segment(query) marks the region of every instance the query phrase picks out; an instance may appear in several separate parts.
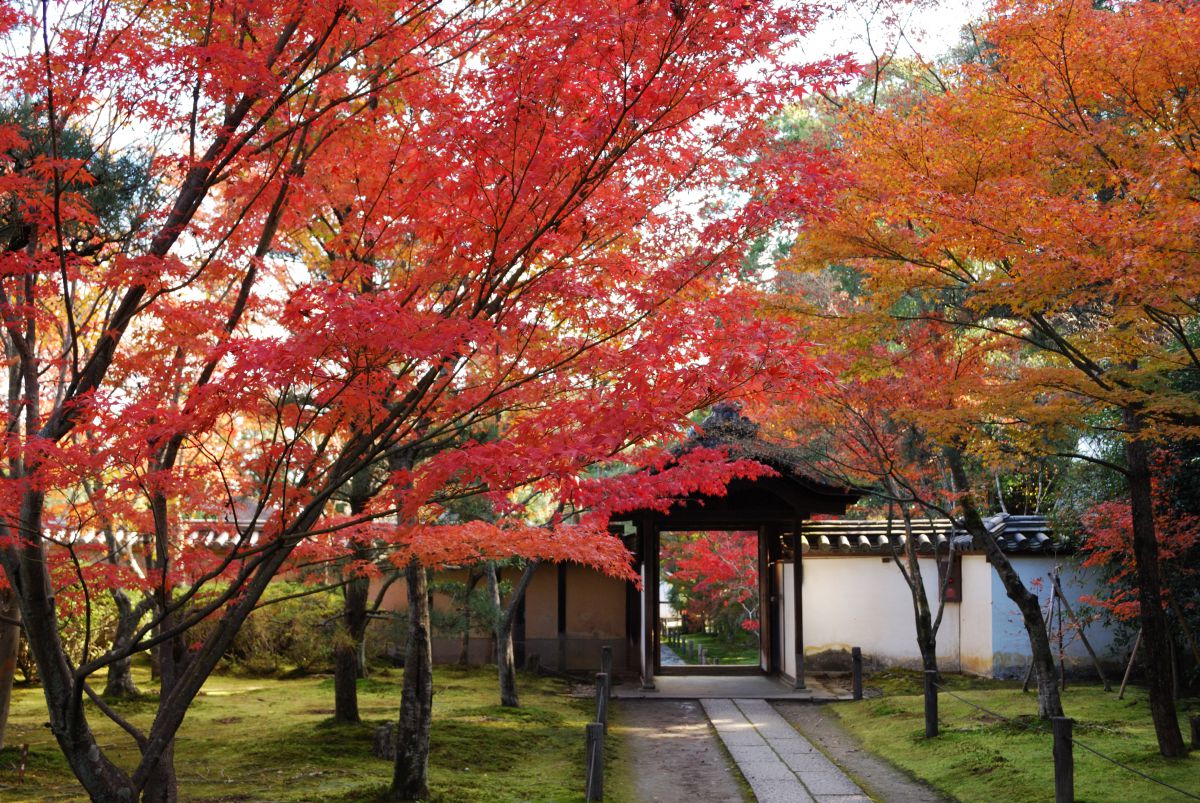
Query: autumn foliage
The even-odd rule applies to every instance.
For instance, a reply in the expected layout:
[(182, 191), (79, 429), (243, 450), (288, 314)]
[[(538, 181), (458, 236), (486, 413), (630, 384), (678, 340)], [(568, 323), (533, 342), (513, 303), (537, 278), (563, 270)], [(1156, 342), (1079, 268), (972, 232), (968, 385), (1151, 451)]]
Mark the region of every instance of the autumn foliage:
[(664, 578), (673, 589), (672, 598), (685, 622), (705, 628), (731, 641), (742, 631), (757, 633), (759, 628), (758, 540), (757, 533), (712, 531), (665, 534), (662, 539), (662, 562)]
[[(287, 566), (339, 560), (368, 543), (411, 565), (518, 555), (577, 561), (621, 575), (627, 556), (602, 523), (622, 495), (638, 505), (694, 486), (713, 488), (742, 470), (715, 454), (673, 471), (663, 442), (681, 432), (689, 412), (732, 394), (797, 386), (811, 370), (800, 340), (759, 310), (755, 291), (738, 280), (744, 246), (774, 222), (812, 210), (829, 186), (820, 157), (772, 148), (771, 113), (815, 84), (836, 80), (837, 64), (806, 66), (783, 56), (817, 19), (801, 4), (652, 2), (582, 3), (251, 3), (93, 3), (3, 7), (0, 30), (9, 45), (0, 63), (6, 108), (0, 119), (0, 190), (5, 193), (0, 261), (0, 311), (9, 372), (0, 496), (2, 557), (46, 688), (49, 719), (72, 768), (94, 799), (174, 799), (171, 743), (189, 704), (245, 619)], [(135, 767), (116, 766), (94, 739), (81, 701), (95, 672), (151, 649), (162, 665), (160, 706), (148, 730), (116, 718), (140, 749)], [(84, 599), (121, 590), (144, 600), (123, 643), (66, 656), (56, 634), (71, 592)], [(494, 522), (454, 523), (447, 505), (483, 493), (497, 512)], [(523, 512), (528, 499), (547, 500), (554, 514), (533, 528)], [(204, 640), (189, 641), (189, 628), (207, 617)], [(80, 536), (96, 531), (99, 552)]]
[(1200, 371), (1194, 339), (1200, 293), (1196, 219), (1198, 119), (1195, 79), (1200, 63), (1200, 9), (1187, 2), (1094, 4), (1069, 0), (1030, 3), (1001, 0), (972, 32), (960, 59), (917, 66), (906, 79), (888, 81), (877, 91), (839, 101), (830, 139), (838, 143), (844, 183), (829, 213), (805, 229), (794, 257), (801, 266), (843, 265), (871, 310), (867, 320), (893, 319), (891, 342), (903, 344), (903, 330), (916, 321), (976, 357), (976, 379), (950, 385), (945, 409), (922, 411), (923, 428), (944, 446), (995, 467), (1048, 456), (1094, 460), (1081, 441), (1093, 427), (1098, 438), (1116, 438), (1124, 451), (1119, 462), (1100, 461), (1127, 481), (1131, 519), (1131, 551), (1149, 661), (1151, 706), (1163, 755), (1184, 754), (1167, 677), (1153, 667), (1168, 666), (1168, 630), (1164, 619), (1149, 454), (1155, 441), (1196, 439), (1197, 397), (1175, 379)]
[[(1095, 504), (1084, 514), (1082, 523), (1087, 535), (1083, 547), (1087, 555), (1084, 565), (1104, 568), (1109, 575), (1107, 587), (1102, 595), (1088, 597), (1085, 601), (1102, 608), (1124, 621), (1136, 620), (1139, 614), (1139, 602), (1136, 591), (1136, 577), (1128, 558), (1132, 543), (1132, 518), (1128, 503), (1120, 500), (1110, 500)], [(1166, 608), (1173, 602), (1187, 610), (1193, 604), (1185, 593), (1182, 604), (1170, 588), (1190, 589), (1195, 586), (1196, 565), (1193, 557), (1200, 544), (1200, 516), (1179, 510), (1163, 486), (1164, 479), (1176, 469), (1168, 452), (1159, 452), (1155, 459), (1156, 477), (1154, 484), (1155, 521), (1160, 563), (1167, 588), (1163, 603)]]

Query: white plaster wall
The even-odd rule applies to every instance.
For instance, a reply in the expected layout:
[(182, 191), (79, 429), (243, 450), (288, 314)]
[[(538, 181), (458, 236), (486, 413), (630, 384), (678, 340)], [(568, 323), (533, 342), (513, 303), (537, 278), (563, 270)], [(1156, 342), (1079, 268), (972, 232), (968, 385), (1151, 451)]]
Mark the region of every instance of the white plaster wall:
[(993, 640), (992, 632), (994, 591), (993, 580), (994, 572), (984, 555), (962, 555), (962, 575), (963, 597), (958, 611), (961, 636), (960, 643), (960, 661), (961, 671), (990, 677), (993, 670), (992, 650)]
[[(1026, 585), (1040, 596), (1043, 611), (1047, 610), (1051, 589), (1049, 575), (1055, 568), (1059, 569), (1063, 590), (1075, 612), (1086, 618), (1086, 606), (1080, 600), (1081, 595), (1098, 592), (1103, 583), (1096, 573), (1082, 566), (1076, 556), (1034, 555), (1013, 555), (1012, 563)], [(992, 571), (993, 606), (992, 613), (992, 674), (997, 677), (1022, 677), (1028, 665), (1030, 649), (1019, 611), (1006, 594), (998, 576)], [(1122, 662), (1124, 652), (1115, 645), (1116, 630), (1099, 621), (1095, 621), (1085, 627), (1086, 636), (1102, 662), (1116, 669)], [(1068, 626), (1064, 631), (1064, 655), (1068, 670), (1090, 671), (1091, 661), (1082, 642)], [(1057, 658), (1057, 619), (1051, 623), (1051, 645)], [(1063, 617), (1064, 626), (1070, 621)]]
[[(861, 647), (866, 661), (877, 665), (920, 667), (911, 594), (895, 563), (889, 559), (886, 563), (879, 555), (815, 556), (803, 556), (803, 636), (806, 656), (814, 657), (813, 670), (839, 658), (828, 653), (845, 653), (844, 668), (849, 668), (848, 655), (853, 646)], [(959, 603), (949, 603), (938, 636), (939, 667), (947, 671), (959, 671)], [(937, 604), (937, 568), (933, 558), (923, 558), (920, 563), (924, 585), (932, 606)], [(973, 589), (964, 577), (963, 598), (973, 593), (987, 593), (988, 589)]]
[(780, 589), (777, 606), (777, 613), (780, 617), (782, 637), (780, 647), (783, 673), (794, 679), (796, 675), (795, 646), (795, 607), (792, 603), (793, 591), (794, 565), (789, 562), (776, 564), (777, 578), (776, 588)]

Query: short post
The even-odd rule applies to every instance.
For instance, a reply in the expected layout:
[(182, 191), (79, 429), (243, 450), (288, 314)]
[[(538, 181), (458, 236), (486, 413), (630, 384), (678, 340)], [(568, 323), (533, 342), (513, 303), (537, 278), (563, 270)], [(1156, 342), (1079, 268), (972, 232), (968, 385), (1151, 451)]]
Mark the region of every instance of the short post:
[(699, 664), (703, 665), (706, 663), (706, 659), (705, 650), (704, 646), (699, 646)]
[(852, 688), (854, 700), (861, 700), (863, 696), (862, 671), (862, 652), (860, 647), (853, 647), (851, 656), (852, 658)]
[(1055, 803), (1074, 803), (1073, 764), (1072, 719), (1065, 717), (1052, 717), (1053, 755), (1055, 770)]
[(602, 647), (601, 656), (601, 672), (608, 676), (610, 680), (609, 686), (611, 691), (612, 665), (612, 647), (607, 645)]
[(587, 764), (585, 801), (603, 801), (604, 727), (601, 723), (589, 723), (586, 727), (586, 757)]
[(1194, 715), (1190, 717), (1191, 745), (1193, 750), (1200, 750), (1200, 715)]
[(938, 736), (938, 704), (936, 682), (937, 674), (936, 670), (925, 670), (924, 675), (925, 725), (925, 737), (930, 738)]
[(609, 696), (609, 680), (610, 676), (606, 673), (602, 672), (596, 675), (596, 721), (606, 728), (607, 724), (607, 712)]

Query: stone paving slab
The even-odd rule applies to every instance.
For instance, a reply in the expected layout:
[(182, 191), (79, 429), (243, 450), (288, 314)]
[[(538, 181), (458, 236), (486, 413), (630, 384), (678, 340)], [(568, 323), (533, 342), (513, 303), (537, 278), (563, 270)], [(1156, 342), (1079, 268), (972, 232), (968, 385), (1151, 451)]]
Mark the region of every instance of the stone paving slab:
[(758, 803), (813, 803), (813, 799), (799, 782), (795, 781), (792, 785), (779, 785), (760, 790), (752, 788)]
[(729, 699), (702, 699), (701, 704), (722, 741), (760, 803), (857, 803), (870, 800), (852, 780), (799, 733), (768, 703), (760, 699), (733, 698)]
[(859, 787), (839, 770), (829, 772), (804, 772), (800, 773), (803, 782), (812, 795), (848, 795), (861, 794)]
[(792, 771), (799, 773), (823, 773), (841, 771), (825, 756), (815, 749), (807, 752), (799, 752), (783, 753), (782, 758)]
[(752, 765), (759, 766), (767, 764), (777, 764), (788, 772), (794, 772), (781, 761), (776, 753), (766, 744), (760, 747), (755, 747), (733, 744), (726, 744), (726, 748), (740, 768), (744, 765)]
[(653, 688), (642, 688), (640, 683), (627, 681), (613, 686), (613, 696), (624, 699), (719, 699), (752, 698), (757, 700), (830, 701), (849, 697), (842, 694), (840, 688), (817, 677), (809, 677), (807, 689), (795, 689), (773, 676), (761, 675), (717, 675), (713, 674), (679, 675), (655, 675)]

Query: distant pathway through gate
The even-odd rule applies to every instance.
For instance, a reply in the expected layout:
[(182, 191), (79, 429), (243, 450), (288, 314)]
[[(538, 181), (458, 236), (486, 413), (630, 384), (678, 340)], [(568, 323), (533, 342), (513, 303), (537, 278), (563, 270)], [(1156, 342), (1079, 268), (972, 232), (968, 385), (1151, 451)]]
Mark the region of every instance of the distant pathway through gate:
[(848, 776), (798, 732), (766, 700), (744, 699), (702, 699), (701, 703), (709, 719), (760, 803), (847, 803), (872, 800)]
[(660, 664), (663, 666), (683, 666), (687, 664), (672, 648), (665, 644), (660, 644)]

